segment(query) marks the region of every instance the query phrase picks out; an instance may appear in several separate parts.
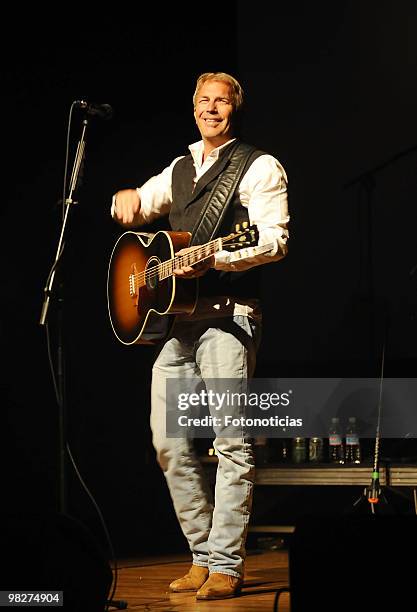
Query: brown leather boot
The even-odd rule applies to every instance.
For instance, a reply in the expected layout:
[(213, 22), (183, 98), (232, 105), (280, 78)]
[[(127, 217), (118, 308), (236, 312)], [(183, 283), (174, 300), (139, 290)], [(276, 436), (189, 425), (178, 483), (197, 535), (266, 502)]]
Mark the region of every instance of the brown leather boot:
[(190, 569), (188, 573), (183, 577), (173, 581), (169, 586), (170, 590), (174, 592), (189, 592), (196, 591), (202, 586), (209, 576), (209, 572), (207, 567), (198, 566), (193, 564)]
[(200, 589), (196, 592), (196, 599), (203, 600), (209, 600), (231, 598), (239, 595), (242, 587), (243, 579), (229, 575), (220, 573), (211, 573), (209, 577)]

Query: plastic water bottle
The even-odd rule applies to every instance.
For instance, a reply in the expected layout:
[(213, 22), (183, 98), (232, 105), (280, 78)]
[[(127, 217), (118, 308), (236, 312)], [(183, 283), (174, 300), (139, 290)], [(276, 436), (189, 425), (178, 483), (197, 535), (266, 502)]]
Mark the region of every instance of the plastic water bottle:
[(304, 463), (306, 460), (307, 447), (306, 444), (306, 439), (302, 437), (297, 437), (292, 439), (292, 459), (293, 463)]
[(348, 426), (346, 430), (345, 457), (346, 463), (352, 463), (357, 464), (361, 463), (361, 450), (359, 438), (357, 430), (356, 421), (356, 417), (349, 417), (348, 422)]
[(344, 450), (343, 443), (341, 435), (339, 419), (338, 417), (333, 417), (331, 421), (331, 426), (329, 432), (329, 458), (330, 462), (344, 464)]
[(323, 438), (317, 437), (312, 437), (309, 441), (309, 461), (314, 463), (318, 463), (323, 461)]

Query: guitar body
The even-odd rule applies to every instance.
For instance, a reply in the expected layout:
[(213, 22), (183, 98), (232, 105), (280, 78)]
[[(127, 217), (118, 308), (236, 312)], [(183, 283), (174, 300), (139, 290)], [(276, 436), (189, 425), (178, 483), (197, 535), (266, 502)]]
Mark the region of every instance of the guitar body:
[(114, 333), (123, 344), (155, 344), (167, 336), (175, 316), (166, 315), (190, 314), (194, 311), (197, 299), (197, 288), (198, 284), (196, 279), (179, 279), (173, 275), (163, 278), (159, 272), (162, 263), (174, 258), (176, 252), (189, 246), (191, 235), (187, 232), (175, 232), (159, 231), (149, 239), (141, 232), (127, 231), (120, 236), (115, 245), (110, 259), (107, 284), (109, 316)]

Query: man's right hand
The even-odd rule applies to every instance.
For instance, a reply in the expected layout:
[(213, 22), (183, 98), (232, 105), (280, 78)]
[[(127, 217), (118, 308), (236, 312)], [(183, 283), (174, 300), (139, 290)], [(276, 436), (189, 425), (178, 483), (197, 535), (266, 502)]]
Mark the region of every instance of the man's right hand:
[(136, 189), (125, 189), (118, 191), (115, 195), (115, 218), (120, 222), (124, 224), (129, 224), (133, 222), (135, 215), (140, 210), (140, 198)]

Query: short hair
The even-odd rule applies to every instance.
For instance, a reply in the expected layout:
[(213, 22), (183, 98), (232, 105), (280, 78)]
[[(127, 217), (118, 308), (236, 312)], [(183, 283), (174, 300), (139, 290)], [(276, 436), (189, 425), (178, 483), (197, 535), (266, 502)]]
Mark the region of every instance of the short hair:
[(243, 104), (243, 98), (244, 92), (239, 82), (232, 76), (223, 72), (208, 72), (200, 75), (197, 80), (193, 99), (194, 109), (196, 106), (196, 101), (198, 93), (202, 86), (208, 81), (218, 81), (226, 83), (230, 86), (231, 92), (231, 101), (235, 111), (239, 111)]

